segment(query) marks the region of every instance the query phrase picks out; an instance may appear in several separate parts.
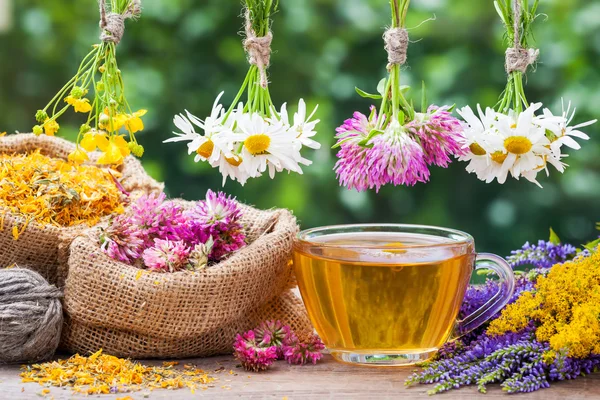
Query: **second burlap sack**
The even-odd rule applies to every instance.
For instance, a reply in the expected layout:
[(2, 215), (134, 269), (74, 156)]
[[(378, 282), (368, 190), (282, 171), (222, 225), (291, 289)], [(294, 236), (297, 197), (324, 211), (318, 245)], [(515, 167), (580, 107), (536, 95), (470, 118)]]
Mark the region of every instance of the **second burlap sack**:
[(196, 337), (214, 332), (238, 320), (277, 297), (288, 287), (292, 278), (291, 255), (293, 242), (298, 229), (295, 218), (289, 211), (280, 209), (263, 211), (247, 206), (242, 206), (242, 221), (249, 244), (216, 265), (197, 272), (182, 271), (171, 273), (150, 272), (113, 260), (101, 250), (96, 230), (91, 230), (73, 241), (68, 259), (68, 272), (64, 290), (64, 308), (71, 321), (78, 324), (152, 337), (169, 341)]
[[(18, 240), (14, 239), (12, 233), (13, 226), (21, 226), (24, 222), (20, 216), (15, 215), (8, 210), (0, 210), (2, 214), (2, 222), (0, 232), (0, 267), (5, 267), (14, 264), (25, 265), (39, 273), (52, 284), (57, 284), (57, 272), (59, 264), (58, 249), (60, 234), (65, 238), (74, 237), (80, 232), (89, 228), (86, 224), (63, 228), (51, 225), (42, 225), (32, 220), (19, 236)], [(17, 134), (0, 137), (0, 154), (23, 154), (38, 150), (45, 156), (67, 159), (69, 153), (75, 149), (75, 144), (61, 138), (42, 135), (38, 136), (31, 134)], [(163, 186), (147, 175), (139, 161), (132, 157), (126, 157), (124, 163), (117, 168), (118, 179), (125, 190), (129, 192), (149, 193), (162, 191)], [(93, 153), (89, 156), (91, 165), (98, 158), (99, 154)]]

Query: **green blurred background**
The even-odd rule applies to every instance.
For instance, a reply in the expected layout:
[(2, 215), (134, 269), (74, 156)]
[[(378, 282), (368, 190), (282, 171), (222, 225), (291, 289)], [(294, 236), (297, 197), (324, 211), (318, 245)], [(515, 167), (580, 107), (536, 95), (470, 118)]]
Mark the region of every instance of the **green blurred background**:
[[(509, 180), (505, 185), (485, 184), (464, 171), (465, 163), (455, 163), (446, 170), (434, 167), (429, 184), (412, 187), (385, 187), (379, 192), (360, 193), (339, 187), (332, 169), (336, 155), (332, 149), (334, 129), (355, 110), (367, 111), (370, 103), (353, 92), (356, 85), (372, 93), (385, 72), (386, 57), (380, 37), (390, 18), (387, 0), (281, 0), (280, 11), (274, 18), (274, 51), (270, 73), (273, 102), (295, 104), (301, 96), (311, 107), (318, 103), (320, 151), (304, 153), (315, 162), (302, 176), (281, 174), (271, 181), (267, 176), (250, 181), (245, 187), (228, 181), (224, 190), (260, 208), (285, 207), (293, 210), (305, 228), (319, 225), (360, 222), (394, 222), (432, 224), (462, 229), (475, 236), (479, 251), (492, 251), (504, 255), (527, 240), (546, 238), (551, 225), (565, 241), (579, 244), (596, 236), (593, 224), (600, 219), (600, 123), (586, 130), (593, 139), (567, 160), (571, 166), (563, 176), (553, 170), (550, 178), (540, 176), (543, 190), (525, 181)], [(233, 98), (248, 68), (240, 42), (241, 9), (239, 0), (145, 0), (142, 20), (128, 23), (123, 42), (119, 46), (119, 61), (128, 90), (128, 99), (133, 108), (147, 108), (146, 129), (139, 138), (147, 150), (142, 161), (152, 176), (165, 182), (170, 196), (201, 199), (208, 188), (221, 189), (221, 174), (204, 164), (195, 164), (183, 144), (161, 144), (171, 135), (173, 115), (186, 109), (199, 116), (207, 115), (216, 95), (224, 89), (226, 103)], [(98, 39), (97, 0), (0, 0), (0, 131), (29, 132), (34, 122), (33, 116), (73, 74), (81, 58)], [(503, 32), (491, 0), (414, 0), (407, 20), (412, 42), (402, 79), (418, 88), (422, 79), (427, 83), (429, 99), (437, 104), (494, 105), (505, 83), (503, 67)], [(562, 96), (579, 107), (575, 123), (600, 117), (600, 2), (587, 0), (542, 0), (539, 11), (548, 15), (537, 20), (534, 29), (536, 43), (542, 50), (536, 73), (528, 73), (528, 99), (543, 102), (558, 113)], [(61, 120), (61, 135), (72, 138), (82, 118), (69, 112)], [(437, 20), (418, 25), (435, 14)]]

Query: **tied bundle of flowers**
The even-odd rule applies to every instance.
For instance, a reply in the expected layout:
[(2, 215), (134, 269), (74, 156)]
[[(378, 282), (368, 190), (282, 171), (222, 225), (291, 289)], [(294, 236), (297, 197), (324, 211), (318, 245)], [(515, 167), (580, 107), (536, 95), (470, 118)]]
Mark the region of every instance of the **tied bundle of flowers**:
[(103, 250), (113, 259), (144, 269), (160, 272), (173, 272), (183, 270), (197, 270), (218, 262), (245, 245), (245, 236), (240, 220), (242, 213), (239, 205), (234, 198), (228, 197), (222, 192), (216, 193), (208, 189), (205, 200), (198, 202), (193, 208), (186, 210), (173, 201), (165, 201), (165, 194), (141, 196), (125, 213), (115, 217), (107, 228), (103, 229), (100, 238)]
[[(101, 43), (93, 45), (92, 49), (83, 59), (75, 75), (52, 99), (43, 109), (38, 110), (35, 116), (38, 124), (33, 127), (33, 133), (54, 136), (59, 129), (58, 118), (72, 106), (75, 112), (87, 114), (87, 121), (80, 127), (77, 142), (77, 147), (68, 157), (71, 162), (81, 163), (88, 160), (88, 152), (98, 149), (103, 153), (98, 160), (99, 164), (117, 165), (122, 163), (125, 157), (130, 154), (141, 157), (144, 151), (143, 147), (137, 142), (135, 134), (145, 128), (141, 117), (146, 114), (146, 110), (133, 111), (126, 99), (124, 81), (116, 60), (116, 47), (122, 39), (125, 27), (125, 20), (138, 18), (141, 13), (141, 0), (109, 0), (107, 9), (107, 0), (98, 0), (100, 11)], [(91, 89), (95, 93), (92, 101), (86, 96)], [(123, 129), (127, 133), (128, 141), (121, 132)]]
[(300, 341), (288, 325), (284, 325), (279, 321), (265, 321), (253, 330), (237, 335), (234, 344), (234, 355), (246, 370), (255, 372), (267, 370), (276, 360), (285, 360), (290, 364), (303, 365), (309, 363), (316, 364), (322, 357), (322, 351), (325, 347), (318, 336), (314, 335), (307, 341)]
[[(305, 102), (300, 98), (297, 112), (290, 119), (285, 102), (278, 111), (270, 98), (267, 76), (267, 71), (270, 61), (272, 34), (270, 30), (270, 16), (277, 11), (278, 0), (246, 0), (245, 21), (245, 38), (243, 45), (248, 57), (250, 68), (240, 89), (227, 111), (219, 102), (223, 92), (216, 98), (210, 115), (203, 120), (189, 113), (174, 116), (174, 124), (181, 132), (173, 132), (176, 136), (164, 141), (169, 142), (187, 141), (189, 154), (195, 154), (194, 162), (207, 162), (214, 168), (218, 168), (223, 177), (223, 186), (228, 178), (244, 185), (249, 178), (259, 177), (268, 170), (270, 177), (274, 178), (276, 172), (288, 171), (303, 174), (301, 165), (309, 166), (312, 162), (302, 157), (301, 151), (304, 146), (314, 149), (319, 149), (321, 145), (312, 138), (317, 134), (315, 128), (319, 120), (313, 118), (317, 107), (308, 116)], [(246, 91), (247, 91), (247, 103), (239, 102)], [(203, 133), (196, 132), (198, 127)]]
[(535, 62), (540, 50), (529, 48), (529, 39), (531, 35), (531, 25), (538, 16), (537, 11), (539, 0), (534, 0), (529, 7), (528, 0), (499, 0), (495, 2), (496, 8), (506, 28), (508, 39), (512, 42), (512, 46), (506, 50), (505, 68), (508, 75), (508, 83), (495, 109), (487, 108), (484, 112), (479, 105), (477, 116), (469, 106), (457, 111), (467, 123), (464, 147), (468, 152), (459, 159), (469, 163), (466, 168), (468, 172), (476, 174), (479, 179), (489, 183), (495, 179), (501, 184), (505, 182), (509, 173), (515, 180), (523, 177), (541, 187), (536, 178), (538, 173), (543, 171), (548, 175), (549, 164), (562, 173), (568, 165), (562, 161), (567, 155), (563, 153), (563, 146), (576, 150), (582, 146), (574, 139), (589, 140), (588, 136), (579, 129), (597, 122), (594, 120), (571, 126), (575, 111), (570, 104), (565, 108), (563, 103), (562, 115), (554, 115), (547, 107), (542, 110), (542, 103), (528, 103), (524, 92), (523, 77), (529, 66)]
[(463, 127), (460, 121), (451, 115), (452, 107), (444, 106), (427, 105), (423, 84), (422, 106), (421, 112), (415, 111), (413, 104), (406, 99), (405, 95), (409, 88), (400, 84), (400, 68), (406, 61), (406, 54), (409, 41), (405, 24), (406, 16), (410, 0), (391, 0), (392, 27), (384, 33), (385, 48), (388, 53), (388, 77), (383, 79), (378, 86), (378, 94), (369, 94), (357, 88), (357, 93), (366, 98), (381, 100), (379, 111), (373, 105), (368, 117), (357, 111), (337, 129), (337, 143), (332, 147), (340, 149), (337, 154), (338, 160), (334, 168), (341, 185), (360, 191), (375, 188), (377, 192), (385, 184), (413, 186), (418, 182), (428, 182), (430, 175), (429, 166), (434, 165), (446, 168), (451, 162), (453, 157), (463, 155), (464, 151), (461, 144)]
[[(464, 386), (476, 384), (481, 392), (485, 393), (487, 384), (498, 383), (508, 393), (529, 392), (548, 387), (552, 381), (571, 379), (596, 371), (600, 366), (600, 338), (598, 324), (600, 312), (597, 307), (598, 299), (593, 294), (600, 292), (600, 280), (598, 270), (600, 252), (581, 251), (576, 256), (572, 250), (573, 246), (559, 243), (555, 234), (549, 242), (540, 242), (529, 262), (520, 259), (512, 264), (530, 265), (534, 268), (521, 274), (517, 282), (516, 290), (508, 306), (488, 325), (443, 347), (434, 361), (425, 363), (422, 371), (414, 374), (407, 380), (406, 385), (418, 383), (435, 384), (430, 394), (439, 393)], [(498, 291), (498, 284), (489, 280), (483, 287), (469, 287), (460, 314), (465, 315), (488, 301)], [(520, 255), (532, 249), (527, 243), (523, 248), (512, 253)], [(559, 261), (550, 270), (544, 266), (555, 261)]]

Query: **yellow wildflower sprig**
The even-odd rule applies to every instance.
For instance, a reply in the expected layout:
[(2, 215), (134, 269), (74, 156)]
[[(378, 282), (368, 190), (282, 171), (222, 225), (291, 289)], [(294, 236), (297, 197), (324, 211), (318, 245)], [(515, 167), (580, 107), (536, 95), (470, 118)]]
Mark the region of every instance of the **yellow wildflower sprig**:
[[(133, 112), (125, 96), (125, 86), (116, 58), (116, 47), (120, 39), (118, 31), (116, 38), (113, 31), (115, 18), (122, 24), (124, 19), (138, 17), (141, 11), (139, 0), (108, 0), (100, 0), (103, 25), (101, 38), (103, 42), (92, 46), (92, 50), (85, 56), (76, 73), (43, 109), (38, 110), (35, 117), (38, 124), (33, 127), (33, 132), (37, 135), (44, 133), (53, 137), (60, 128), (58, 120), (71, 106), (75, 112), (88, 114), (86, 122), (81, 125), (77, 140), (77, 147), (69, 156), (70, 161), (81, 163), (88, 160), (87, 153), (97, 149), (103, 152), (97, 162), (101, 164), (117, 165), (122, 163), (124, 158), (130, 154), (141, 157), (144, 151), (143, 147), (137, 142), (135, 134), (145, 128), (141, 117), (146, 114), (146, 109)], [(94, 93), (93, 97), (86, 97), (91, 89)], [(105, 8), (108, 3), (110, 12), (106, 14)]]
[(506, 307), (499, 318), (491, 322), (487, 334), (498, 335), (508, 332), (516, 332), (524, 328), (533, 320), (536, 324), (536, 339), (541, 342), (548, 342), (552, 350), (550, 356), (558, 353), (577, 358), (584, 358), (592, 354), (600, 354), (600, 252), (596, 251), (587, 256), (580, 256), (571, 261), (553, 266), (548, 275), (539, 277), (534, 292), (523, 293), (515, 303)]

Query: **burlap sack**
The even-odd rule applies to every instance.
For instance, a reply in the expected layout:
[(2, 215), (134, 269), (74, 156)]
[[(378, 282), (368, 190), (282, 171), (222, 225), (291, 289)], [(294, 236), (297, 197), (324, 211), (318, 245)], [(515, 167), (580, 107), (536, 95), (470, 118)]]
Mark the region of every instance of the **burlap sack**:
[(92, 326), (69, 319), (65, 323), (61, 340), (61, 348), (71, 353), (89, 354), (102, 349), (108, 354), (120, 357), (143, 359), (152, 358), (177, 358), (204, 357), (221, 354), (231, 354), (233, 350), (233, 344), (236, 334), (252, 329), (262, 322), (268, 320), (278, 320), (290, 325), (299, 338), (305, 339), (312, 334), (313, 330), (301, 300), (288, 290), (265, 305), (248, 313), (238, 320), (203, 334), (184, 339), (168, 339), (131, 332)]
[[(3, 228), (0, 232), (0, 268), (13, 264), (26, 265), (40, 274), (52, 284), (57, 284), (58, 252), (59, 234), (63, 234), (67, 237), (73, 237), (89, 226), (85, 225), (66, 228), (61, 228), (39, 224), (34, 221), (30, 222), (26, 229), (20, 236), (18, 240), (14, 240), (12, 236), (12, 225), (24, 223), (18, 217), (7, 211), (4, 215)], [(42, 154), (53, 157), (67, 159), (68, 155), (75, 147), (73, 143), (61, 138), (43, 135), (37, 136), (33, 134), (17, 134), (0, 137), (0, 154), (6, 154), (25, 153), (39, 149)], [(140, 162), (132, 157), (127, 157), (125, 161), (119, 168), (121, 175), (119, 179), (125, 190), (129, 192), (143, 192), (147, 193), (162, 191), (163, 186), (146, 174)], [(90, 158), (91, 164), (99, 157), (99, 153), (91, 153)]]
[(263, 211), (244, 205), (242, 221), (249, 240), (248, 245), (217, 265), (194, 273), (187, 271), (171, 273), (161, 273), (142, 270), (111, 259), (100, 249), (97, 232), (90, 230), (86, 235), (76, 238), (71, 245), (68, 263), (68, 273), (64, 289), (64, 307), (70, 318), (75, 322), (170, 340), (195, 337), (212, 332), (239, 319), (252, 310), (281, 294), (289, 284), (292, 275), (291, 260), (292, 245), (298, 228), (294, 217), (289, 211), (280, 209)]

